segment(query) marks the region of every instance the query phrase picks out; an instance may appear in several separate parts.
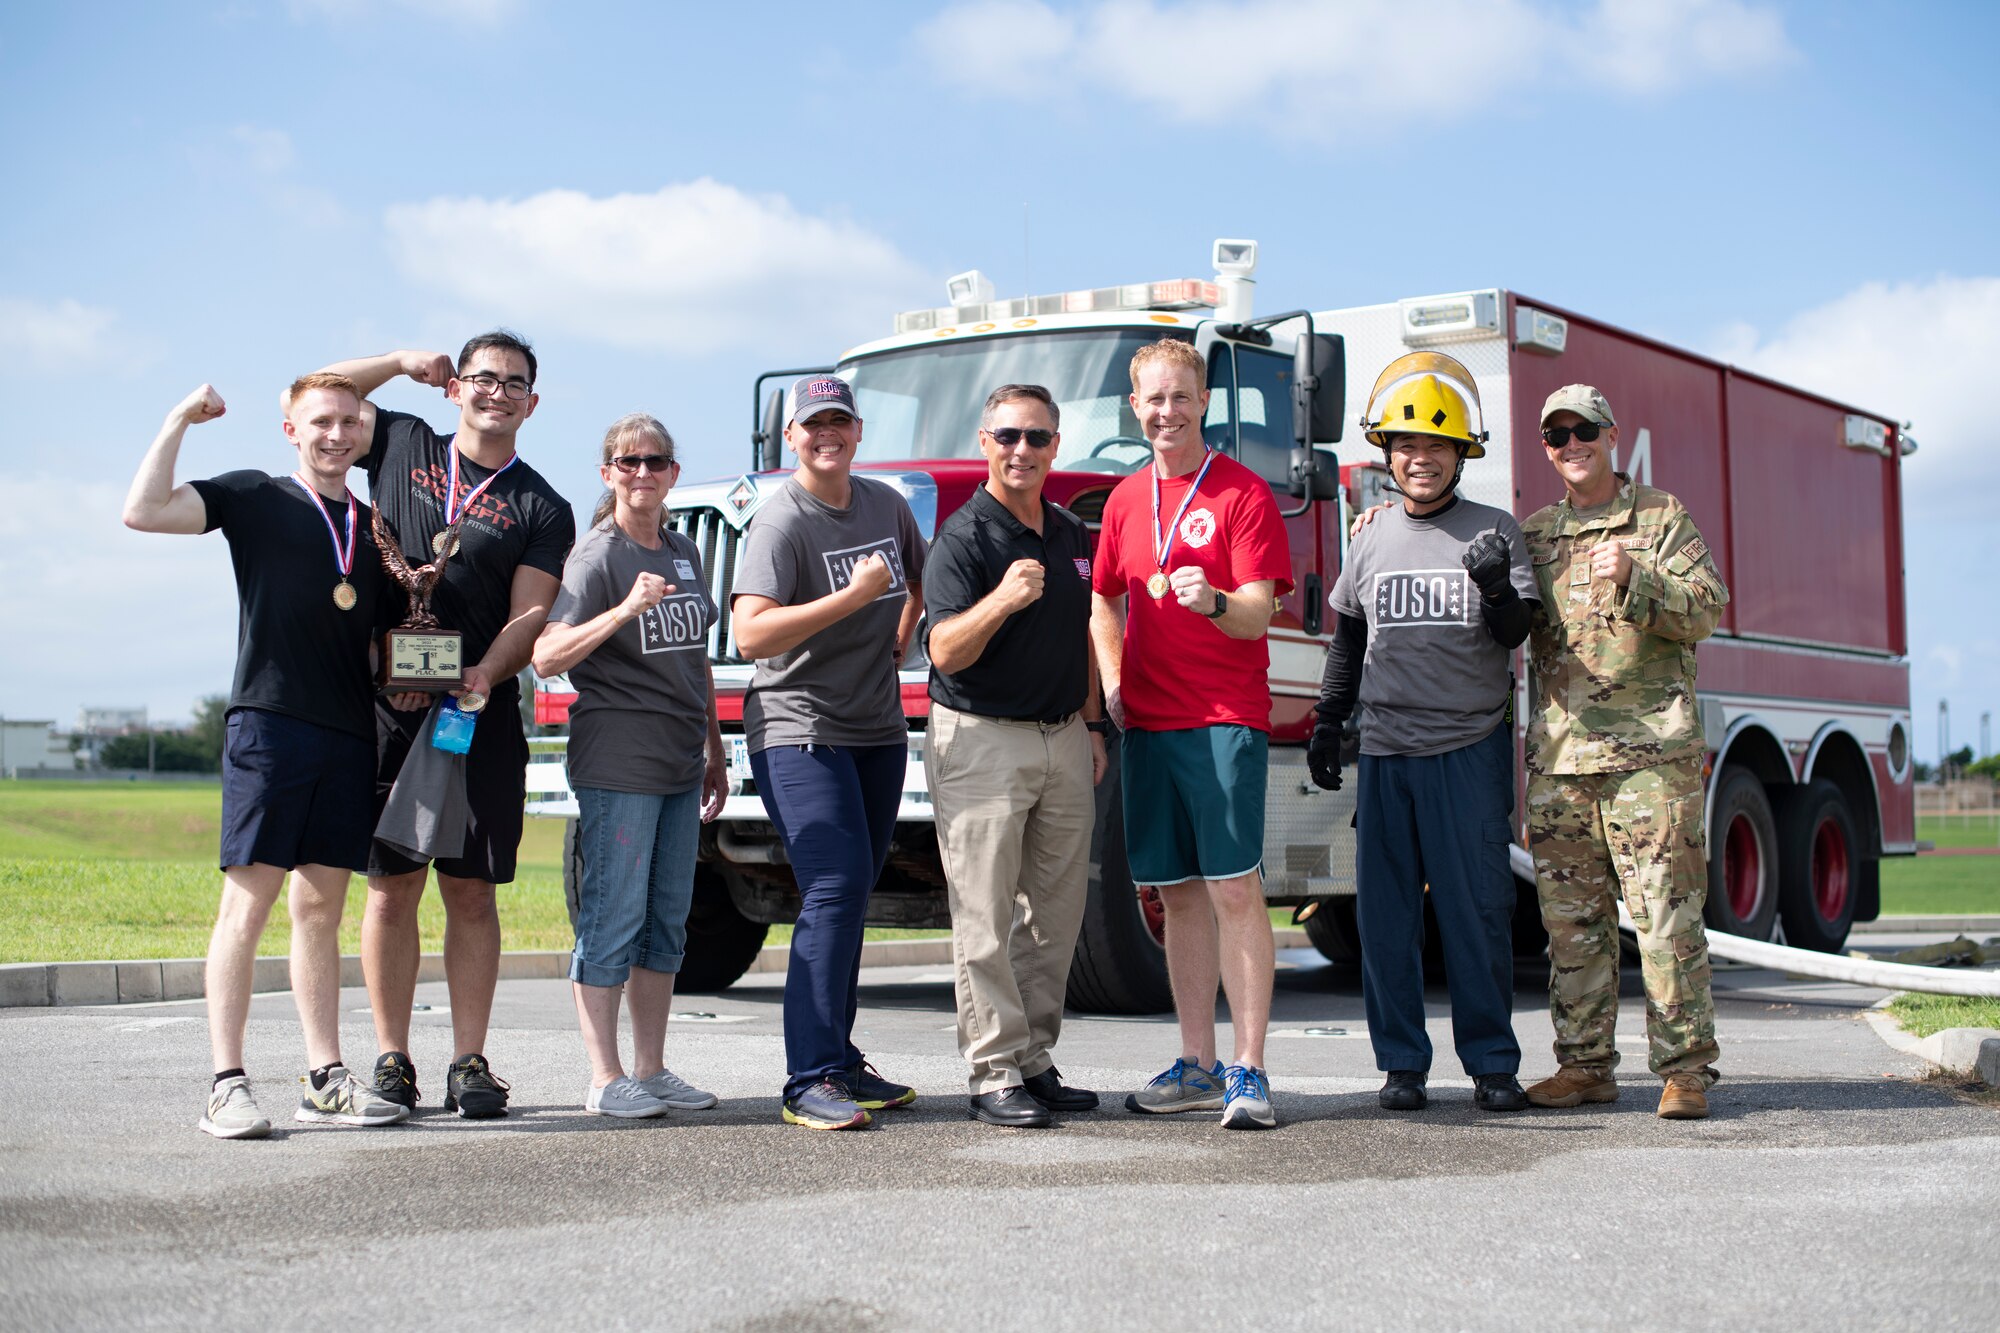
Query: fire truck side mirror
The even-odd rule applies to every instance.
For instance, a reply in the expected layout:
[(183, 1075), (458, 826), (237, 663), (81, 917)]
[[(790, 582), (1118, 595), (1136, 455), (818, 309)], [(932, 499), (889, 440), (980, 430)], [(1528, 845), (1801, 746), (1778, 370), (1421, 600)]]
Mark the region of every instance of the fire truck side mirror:
[(1314, 332), (1299, 339), (1294, 352), (1293, 401), (1294, 441), (1308, 452), (1313, 444), (1332, 444), (1341, 441), (1345, 404), (1345, 356), (1343, 335)]
[(768, 394), (762, 415), (760, 428), (755, 439), (755, 458), (757, 471), (770, 471), (778, 469), (782, 464), (784, 389), (774, 389)]
[(1291, 452), (1289, 493), (1296, 499), (1329, 500), (1336, 498), (1340, 491), (1339, 463), (1331, 450), (1319, 448), (1295, 448)]

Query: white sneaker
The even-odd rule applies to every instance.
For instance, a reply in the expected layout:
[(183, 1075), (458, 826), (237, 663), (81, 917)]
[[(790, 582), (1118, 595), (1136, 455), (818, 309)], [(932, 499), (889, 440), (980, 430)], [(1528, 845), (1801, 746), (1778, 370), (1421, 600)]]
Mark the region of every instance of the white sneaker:
[(667, 1102), (655, 1096), (630, 1076), (621, 1075), (602, 1087), (589, 1088), (584, 1103), (584, 1109), (590, 1113), (623, 1118), (650, 1118), (662, 1115), (669, 1109)]
[(1226, 1101), (1221, 1123), (1223, 1127), (1231, 1129), (1269, 1129), (1277, 1124), (1271, 1103), (1267, 1076), (1262, 1069), (1232, 1063), (1225, 1068)]
[(638, 1085), (651, 1095), (675, 1110), (697, 1110), (713, 1108), (720, 1100), (715, 1094), (692, 1087), (669, 1069), (663, 1067), (658, 1073), (646, 1079), (638, 1081)]
[(302, 1095), (294, 1120), (307, 1123), (328, 1123), (367, 1127), (393, 1125), (407, 1119), (410, 1113), (408, 1108), (379, 1096), (372, 1087), (361, 1082), (341, 1064), (330, 1069), (324, 1088), (314, 1089), (309, 1075), (301, 1075)]
[(248, 1077), (235, 1075), (214, 1086), (204, 1115), (198, 1122), (198, 1128), (215, 1137), (224, 1139), (268, 1138), (271, 1123), (261, 1112), (252, 1095)]

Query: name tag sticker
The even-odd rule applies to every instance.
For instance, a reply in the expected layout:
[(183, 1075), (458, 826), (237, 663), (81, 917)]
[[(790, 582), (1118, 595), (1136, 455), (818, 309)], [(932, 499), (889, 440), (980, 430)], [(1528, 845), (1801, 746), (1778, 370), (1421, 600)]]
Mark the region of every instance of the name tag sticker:
[(674, 563), (678, 576), (684, 580), (693, 581), (696, 577), (695, 568), (690, 560), (676, 558)]

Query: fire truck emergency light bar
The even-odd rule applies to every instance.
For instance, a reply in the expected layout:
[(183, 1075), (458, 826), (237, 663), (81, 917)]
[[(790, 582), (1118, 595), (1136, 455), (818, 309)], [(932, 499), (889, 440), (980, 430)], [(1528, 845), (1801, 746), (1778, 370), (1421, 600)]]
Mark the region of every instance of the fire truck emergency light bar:
[[(1221, 300), (1220, 288), (1214, 281), (1182, 279), (1080, 290), (1041, 296), (975, 302), (899, 313), (895, 322), (896, 333), (921, 332), (963, 324), (1019, 319), (1043, 315), (1110, 312), (1128, 310), (1170, 311), (1215, 308)], [(950, 289), (954, 297), (962, 290), (990, 294), (991, 286), (974, 273), (953, 280)]]

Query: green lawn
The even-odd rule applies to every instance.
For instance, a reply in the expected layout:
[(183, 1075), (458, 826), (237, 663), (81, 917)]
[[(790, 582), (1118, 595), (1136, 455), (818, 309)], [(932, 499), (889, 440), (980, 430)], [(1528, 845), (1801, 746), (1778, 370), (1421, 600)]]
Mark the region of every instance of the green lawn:
[(1919, 841), (1930, 841), (1939, 849), (1969, 847), (2000, 848), (2000, 812), (1959, 816), (1925, 816), (1918, 819), (1917, 837)]
[(1921, 1038), (1953, 1027), (2000, 1028), (2000, 999), (1912, 993), (1903, 993), (1893, 999), (1888, 1008), (1904, 1029)]

